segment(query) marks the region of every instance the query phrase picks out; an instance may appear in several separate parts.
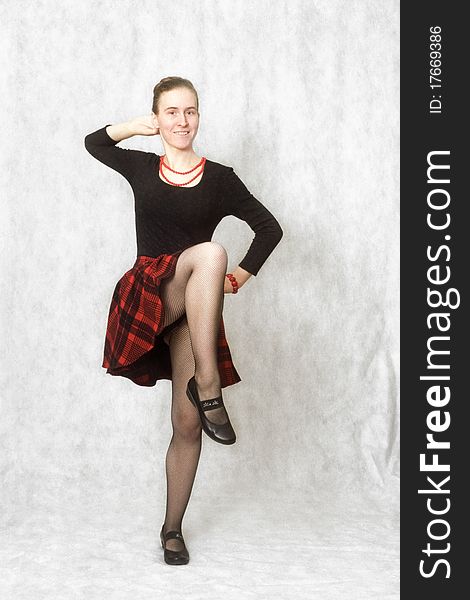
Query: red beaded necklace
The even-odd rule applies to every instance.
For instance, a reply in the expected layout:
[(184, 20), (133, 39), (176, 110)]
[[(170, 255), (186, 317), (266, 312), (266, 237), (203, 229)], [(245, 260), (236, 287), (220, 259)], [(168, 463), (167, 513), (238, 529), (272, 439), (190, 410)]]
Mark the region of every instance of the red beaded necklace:
[[(165, 155), (160, 157), (159, 171), (163, 178), (171, 184), (177, 186), (184, 186), (189, 184), (203, 173), (206, 160), (206, 157), (202, 157), (200, 162), (196, 166), (190, 170), (185, 172), (180, 172), (173, 170), (170, 166), (165, 163), (164, 159)], [(163, 172), (163, 166), (164, 166), (174, 173), (179, 174), (187, 174), (191, 173), (196, 169), (201, 166), (200, 171), (193, 177), (189, 181), (182, 183), (176, 183), (169, 180)]]

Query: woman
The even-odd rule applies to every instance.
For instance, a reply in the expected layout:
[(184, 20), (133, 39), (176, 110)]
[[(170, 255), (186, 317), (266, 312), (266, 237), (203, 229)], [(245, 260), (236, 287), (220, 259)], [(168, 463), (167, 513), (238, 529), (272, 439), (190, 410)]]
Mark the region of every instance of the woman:
[[(173, 433), (166, 457), (167, 495), (165, 520), (160, 534), (165, 560), (168, 564), (185, 564), (190, 560), (182, 533), (182, 521), (190, 496), (201, 450), (202, 431), (221, 444), (233, 444), (236, 439), (220, 390), (241, 380), (234, 366), (225, 335), (222, 313), (225, 294), (238, 292), (251, 276), (256, 274), (282, 237), (283, 232), (277, 220), (247, 189), (232, 168), (200, 156), (192, 149), (200, 118), (198, 96), (191, 82), (179, 77), (166, 77), (155, 86), (152, 113), (120, 124), (107, 125), (85, 136), (85, 147), (93, 157), (123, 175), (131, 186), (134, 194), (137, 243), (137, 258), (132, 268), (126, 272), (116, 284), (109, 311), (103, 362), (108, 373), (129, 378), (138, 385), (154, 386), (159, 378), (172, 380), (172, 405), (171, 414)], [(248, 223), (256, 234), (247, 253), (233, 273), (227, 273), (228, 256), (225, 247), (210, 240), (217, 225), (226, 215), (234, 215)], [(116, 143), (135, 135), (160, 136), (165, 150), (163, 157), (151, 152), (119, 148)]]

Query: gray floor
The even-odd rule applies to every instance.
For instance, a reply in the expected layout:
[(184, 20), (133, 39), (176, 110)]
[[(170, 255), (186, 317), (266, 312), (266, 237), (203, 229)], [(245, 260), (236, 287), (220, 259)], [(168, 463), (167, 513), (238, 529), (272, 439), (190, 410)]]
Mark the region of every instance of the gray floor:
[(0, 595), (3, 600), (62, 600), (82, 599), (91, 600), (152, 599), (163, 596), (173, 599), (259, 599), (384, 600), (399, 599), (399, 567), (398, 516), (386, 511), (366, 510), (360, 512), (313, 503), (307, 495), (294, 501), (259, 496), (213, 501), (209, 507), (202, 501), (203, 495), (200, 490), (193, 499), (182, 529), (191, 558), (188, 565), (170, 566), (165, 564), (159, 538), (161, 507), (155, 509), (141, 501), (129, 502), (118, 510), (95, 499), (84, 505), (61, 506), (60, 498), (54, 504), (14, 510), (2, 527)]

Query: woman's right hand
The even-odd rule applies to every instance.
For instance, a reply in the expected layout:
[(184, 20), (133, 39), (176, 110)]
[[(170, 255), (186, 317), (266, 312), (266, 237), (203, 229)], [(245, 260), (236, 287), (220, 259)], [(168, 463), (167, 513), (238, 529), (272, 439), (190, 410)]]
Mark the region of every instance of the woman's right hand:
[(142, 115), (144, 116), (137, 117), (129, 121), (128, 125), (134, 135), (138, 135), (151, 136), (159, 134), (159, 128), (155, 126), (154, 119), (153, 115)]

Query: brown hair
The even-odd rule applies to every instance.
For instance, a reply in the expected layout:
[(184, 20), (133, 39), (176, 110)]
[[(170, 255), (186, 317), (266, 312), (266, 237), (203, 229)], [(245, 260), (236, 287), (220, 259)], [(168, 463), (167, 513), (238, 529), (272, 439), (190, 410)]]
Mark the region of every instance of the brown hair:
[(162, 79), (156, 84), (153, 90), (153, 99), (152, 110), (157, 116), (158, 114), (160, 97), (165, 92), (178, 88), (185, 87), (193, 92), (196, 98), (196, 106), (199, 113), (199, 101), (197, 92), (192, 83), (187, 79), (175, 76), (170, 76)]

